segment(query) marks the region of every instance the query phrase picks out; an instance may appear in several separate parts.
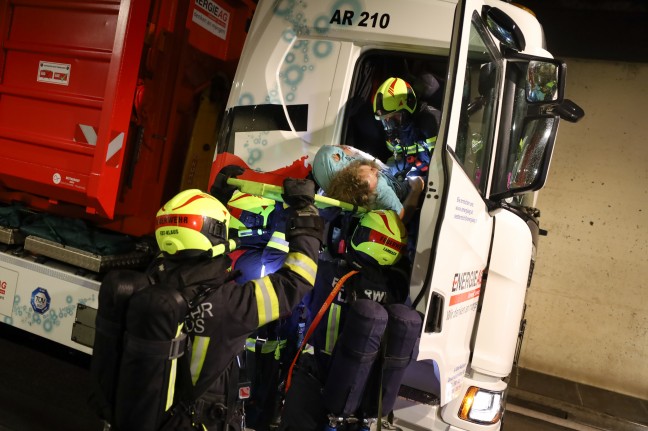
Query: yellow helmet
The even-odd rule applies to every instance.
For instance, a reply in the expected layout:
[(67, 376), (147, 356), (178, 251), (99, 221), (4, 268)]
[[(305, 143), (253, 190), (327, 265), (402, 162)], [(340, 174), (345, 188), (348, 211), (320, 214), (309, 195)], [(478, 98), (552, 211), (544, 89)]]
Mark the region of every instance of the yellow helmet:
[(235, 247), (234, 241), (228, 239), (228, 234), (230, 214), (224, 205), (212, 196), (197, 189), (190, 189), (181, 192), (168, 201), (157, 213), (155, 234), (159, 249), (171, 255), (184, 251), (211, 251), (211, 256), (215, 257), (229, 251)]
[(407, 240), (407, 230), (396, 212), (392, 210), (373, 210), (363, 215), (360, 220), (351, 237), (350, 246), (347, 250), (354, 264), (358, 267), (377, 267), (393, 265), (399, 261), (405, 251)]
[(230, 225), (233, 229), (239, 230), (245, 230), (251, 228), (264, 228), (268, 226), (268, 221), (270, 214), (274, 211), (276, 202), (272, 199), (241, 192), (236, 190), (227, 204), (227, 208), (231, 214)]
[(382, 83), (375, 93), (373, 101), (373, 109), (377, 119), (384, 118), (384, 116), (401, 111), (406, 111), (413, 114), (417, 104), (416, 96), (413, 89), (409, 83), (400, 78), (390, 77)]

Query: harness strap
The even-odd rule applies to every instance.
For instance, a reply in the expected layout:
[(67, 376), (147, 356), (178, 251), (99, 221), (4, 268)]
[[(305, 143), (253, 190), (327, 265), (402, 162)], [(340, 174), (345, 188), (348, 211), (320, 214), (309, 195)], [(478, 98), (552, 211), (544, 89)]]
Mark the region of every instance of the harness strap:
[(124, 350), (137, 355), (141, 355), (145, 357), (159, 357), (166, 358), (170, 360), (176, 359), (184, 355), (188, 340), (187, 333), (181, 332), (178, 336), (172, 340), (164, 341), (153, 341), (140, 338), (126, 332), (124, 336)]
[(292, 374), (295, 365), (302, 351), (306, 345), (310, 337), (326, 312), (341, 288), (348, 279), (360, 271), (352, 270), (343, 276), (336, 284), (314, 318), (297, 352), (289, 368), (285, 387), (286, 393), (291, 386)]
[(96, 318), (96, 326), (95, 330), (100, 333), (104, 335), (109, 337), (114, 338), (121, 336), (122, 332), (122, 325), (114, 322), (104, 317), (97, 313)]

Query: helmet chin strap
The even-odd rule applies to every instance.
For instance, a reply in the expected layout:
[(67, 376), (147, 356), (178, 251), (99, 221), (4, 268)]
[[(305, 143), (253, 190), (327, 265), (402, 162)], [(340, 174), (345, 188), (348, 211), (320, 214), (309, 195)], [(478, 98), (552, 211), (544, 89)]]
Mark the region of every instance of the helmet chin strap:
[(212, 257), (216, 257), (230, 252), (237, 248), (238, 244), (234, 239), (229, 239), (226, 243), (222, 243), (212, 247)]

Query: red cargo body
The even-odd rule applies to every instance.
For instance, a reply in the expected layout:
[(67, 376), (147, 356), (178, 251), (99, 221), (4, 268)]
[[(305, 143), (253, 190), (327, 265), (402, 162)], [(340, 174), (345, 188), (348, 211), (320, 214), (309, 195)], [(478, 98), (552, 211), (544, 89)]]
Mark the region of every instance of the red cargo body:
[[(182, 180), (183, 161), (187, 156), (189, 144), (201, 94), (215, 82), (230, 84), (246, 33), (246, 25), (254, 10), (254, 4), (248, 1), (202, 0), (126, 0), (120, 1), (0, 0), (0, 200), (7, 203), (19, 200), (34, 209), (66, 216), (86, 218), (100, 227), (138, 236), (152, 233), (154, 215), (163, 202), (178, 191)], [(206, 164), (211, 165), (214, 143), (205, 150)]]

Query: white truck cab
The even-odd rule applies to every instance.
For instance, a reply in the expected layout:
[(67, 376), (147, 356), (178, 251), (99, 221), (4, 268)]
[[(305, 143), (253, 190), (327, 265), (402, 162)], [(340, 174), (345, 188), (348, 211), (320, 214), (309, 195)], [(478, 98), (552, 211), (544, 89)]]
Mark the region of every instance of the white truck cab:
[(373, 90), (385, 79), (393, 75), (415, 80), (425, 74), (433, 76), (442, 87), (432, 95), (419, 95), (419, 102), (433, 105), (442, 112), (437, 141), (430, 164), (418, 224), (416, 251), (411, 274), (410, 295), (414, 306), (425, 316), (415, 357), (408, 369), (394, 413), (394, 423), (404, 430), (500, 430), (508, 379), (517, 357), (522, 336), (526, 290), (530, 284), (539, 230), (534, 195), (545, 183), (560, 118), (575, 122), (584, 114), (578, 106), (564, 98), (566, 65), (546, 51), (542, 27), (531, 12), (514, 4), (493, 0), (400, 0), (323, 0), (311, 3), (300, 0), (260, 0), (258, 4), (236, 73), (221, 131), (212, 176), (225, 162), (225, 154), (234, 154), (253, 169), (266, 172), (283, 168), (296, 161), (308, 165), (320, 145), (351, 145), (376, 155), (385, 149), (385, 139), (372, 111)]

